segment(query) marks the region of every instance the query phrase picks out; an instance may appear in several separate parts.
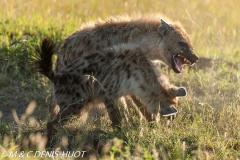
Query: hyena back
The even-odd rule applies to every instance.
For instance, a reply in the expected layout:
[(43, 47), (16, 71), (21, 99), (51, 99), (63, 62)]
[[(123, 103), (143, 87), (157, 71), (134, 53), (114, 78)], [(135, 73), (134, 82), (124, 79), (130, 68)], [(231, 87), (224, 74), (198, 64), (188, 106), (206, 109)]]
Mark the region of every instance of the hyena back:
[(51, 68), (52, 64), (51, 58), (54, 51), (54, 45), (50, 39), (44, 39), (40, 51), (38, 51), (40, 58), (37, 62), (39, 68), (39, 72), (49, 78), (54, 83), (54, 97), (60, 109), (55, 119), (47, 124), (48, 140), (51, 140), (56, 131), (53, 127), (55, 125), (63, 124), (69, 115), (76, 115), (80, 113), (87, 104), (92, 102), (96, 99), (103, 102), (107, 109), (108, 114), (112, 122), (112, 127), (119, 127), (121, 119), (117, 103), (118, 99), (123, 96), (132, 95), (138, 98), (147, 107), (147, 111), (152, 114), (157, 115), (157, 114), (176, 113), (177, 97), (186, 95), (185, 89), (181, 87), (179, 88), (171, 85), (166, 77), (157, 71), (150, 60), (146, 56), (141, 47), (128, 44), (117, 45), (82, 57), (76, 60), (62, 71), (56, 74), (55, 74)]

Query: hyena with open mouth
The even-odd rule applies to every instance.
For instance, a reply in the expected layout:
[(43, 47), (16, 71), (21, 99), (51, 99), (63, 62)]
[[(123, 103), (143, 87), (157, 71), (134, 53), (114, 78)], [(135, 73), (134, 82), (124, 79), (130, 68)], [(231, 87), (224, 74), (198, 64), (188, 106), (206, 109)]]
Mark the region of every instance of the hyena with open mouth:
[(37, 51), (39, 58), (36, 62), (40, 73), (49, 78), (54, 83), (53, 94), (54, 98), (59, 107), (59, 111), (53, 120), (47, 124), (48, 148), (53, 137), (56, 132), (55, 125), (60, 127), (68, 120), (68, 116), (80, 114), (89, 103), (104, 103), (106, 107), (109, 117), (112, 122), (112, 126), (119, 128), (121, 120), (121, 114), (120, 114), (117, 102), (120, 97), (128, 95), (133, 96), (142, 101), (140, 102), (146, 106), (147, 113), (156, 115), (160, 113), (162, 115), (174, 113), (175, 115), (177, 103), (178, 105), (177, 97), (186, 95), (186, 90), (182, 87), (176, 87), (169, 83), (168, 79), (157, 70), (149, 58), (146, 55), (151, 51), (145, 51), (141, 45), (125, 44), (121, 44), (117, 45), (84, 55), (67, 66), (60, 73), (54, 73), (52, 69), (52, 57), (55, 45), (50, 39), (44, 39), (41, 45), (41, 49)]
[[(186, 32), (179, 22), (173, 22), (165, 17), (164, 18), (168, 21), (160, 20), (162, 15), (152, 15), (142, 15), (129, 17), (125, 16), (112, 17), (105, 21), (99, 20), (94, 23), (89, 23), (80, 30), (67, 37), (63, 42), (58, 52), (58, 57), (57, 59), (55, 73), (58, 73), (63, 70), (66, 66), (70, 64), (76, 59), (92, 53), (96, 51), (122, 43), (127, 43), (140, 46), (144, 54), (151, 60), (159, 60), (163, 62), (177, 73), (182, 73), (184, 65), (192, 65), (199, 59), (194, 53), (192, 44)], [(54, 118), (57, 108), (53, 98), (49, 111)], [(132, 98), (136, 104), (141, 104), (141, 100), (139, 100), (135, 97)]]

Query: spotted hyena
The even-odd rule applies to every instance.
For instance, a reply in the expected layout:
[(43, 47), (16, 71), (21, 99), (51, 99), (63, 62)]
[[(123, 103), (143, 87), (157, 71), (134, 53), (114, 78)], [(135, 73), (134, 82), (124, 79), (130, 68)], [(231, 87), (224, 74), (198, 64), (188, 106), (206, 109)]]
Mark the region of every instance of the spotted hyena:
[(147, 112), (155, 115), (160, 114), (176, 114), (177, 97), (186, 95), (186, 92), (184, 88), (171, 85), (166, 77), (159, 72), (153, 65), (149, 58), (146, 55), (151, 51), (145, 51), (141, 45), (123, 44), (115, 45), (110, 48), (108, 48), (87, 54), (76, 60), (67, 66), (59, 73), (55, 74), (52, 69), (52, 55), (54, 52), (54, 43), (48, 39), (44, 39), (42, 42), (41, 48), (38, 52), (40, 59), (36, 61), (39, 68), (39, 72), (49, 78), (53, 82), (54, 86), (53, 95), (60, 109), (55, 118), (47, 124), (47, 132), (48, 140), (51, 140), (56, 131), (52, 126), (63, 124), (69, 115), (73, 115), (80, 114), (84, 107), (93, 102), (103, 102), (105, 105), (113, 127), (119, 127), (121, 119), (121, 115), (117, 103), (118, 99), (123, 96), (130, 95), (138, 98), (147, 108)]
[[(174, 22), (167, 18), (159, 14), (152, 15), (122, 16), (112, 17), (104, 21), (100, 20), (94, 23), (88, 23), (80, 30), (67, 37), (63, 42), (58, 52), (58, 56), (56, 66), (55, 73), (58, 73), (64, 69), (67, 65), (71, 63), (76, 59), (92, 53), (101, 49), (122, 43), (136, 44), (140, 46), (144, 54), (151, 60), (159, 60), (163, 62), (171, 68), (177, 73), (182, 73), (184, 65), (188, 64), (190, 65), (195, 63), (199, 58), (194, 53), (192, 44), (187, 33), (179, 22)], [(56, 109), (54, 99), (49, 111), (52, 113), (52, 117), (54, 117)], [(135, 97), (133, 97), (136, 103), (141, 104), (139, 100)], [(160, 20), (161, 17), (167, 20)]]

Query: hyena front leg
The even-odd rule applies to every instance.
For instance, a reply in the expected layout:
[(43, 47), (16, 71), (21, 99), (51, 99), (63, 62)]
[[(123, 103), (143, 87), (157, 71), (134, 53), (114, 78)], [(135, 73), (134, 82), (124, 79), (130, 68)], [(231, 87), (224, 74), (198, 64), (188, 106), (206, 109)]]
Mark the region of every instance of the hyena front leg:
[(122, 128), (120, 127), (122, 118), (119, 110), (117, 102), (117, 98), (112, 98), (112, 95), (111, 97), (107, 95), (106, 95), (104, 96), (103, 97), (103, 101), (107, 110), (109, 117), (112, 122), (112, 127), (115, 128), (119, 129), (119, 130)]
[(135, 104), (142, 114), (146, 119), (148, 122), (151, 122), (156, 120), (156, 115), (152, 114), (149, 112), (144, 104), (134, 96), (131, 96), (132, 99)]

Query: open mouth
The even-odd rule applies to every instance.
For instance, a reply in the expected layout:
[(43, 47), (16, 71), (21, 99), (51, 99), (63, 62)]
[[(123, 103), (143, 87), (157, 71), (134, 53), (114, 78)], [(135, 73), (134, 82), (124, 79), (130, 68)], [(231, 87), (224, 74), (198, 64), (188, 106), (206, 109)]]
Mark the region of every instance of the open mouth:
[(185, 64), (190, 65), (192, 65), (192, 63), (187, 59), (183, 56), (178, 54), (177, 55), (173, 55), (172, 60), (172, 69), (177, 73), (181, 73), (183, 70)]

